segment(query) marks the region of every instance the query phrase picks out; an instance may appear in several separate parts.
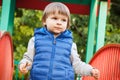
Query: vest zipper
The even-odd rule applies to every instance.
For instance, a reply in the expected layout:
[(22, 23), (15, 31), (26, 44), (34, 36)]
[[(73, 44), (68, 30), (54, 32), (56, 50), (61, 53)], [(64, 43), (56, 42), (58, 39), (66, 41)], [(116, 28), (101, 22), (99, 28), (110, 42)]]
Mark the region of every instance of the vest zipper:
[(56, 38), (53, 38), (53, 42), (52, 51), (50, 63), (49, 74), (48, 80), (52, 80), (51, 77), (52, 77), (53, 65), (54, 58), (55, 54), (56, 40)]
[(54, 45), (56, 44), (56, 40), (54, 38), (54, 43), (53, 41)]

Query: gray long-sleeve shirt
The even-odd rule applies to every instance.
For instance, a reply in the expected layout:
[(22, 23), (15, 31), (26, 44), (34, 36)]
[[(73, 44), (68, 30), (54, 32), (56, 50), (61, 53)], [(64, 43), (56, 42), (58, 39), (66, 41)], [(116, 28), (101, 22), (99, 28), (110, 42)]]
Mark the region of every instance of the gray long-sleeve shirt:
[[(91, 72), (93, 68), (91, 65), (84, 63), (86, 62), (81, 61), (81, 59), (80, 59), (77, 51), (77, 47), (75, 43), (72, 44), (70, 59), (71, 59), (71, 61), (72, 65), (76, 74), (80, 74), (81, 76), (85, 75), (86, 76), (90, 76), (91, 74)], [(25, 62), (28, 61), (32, 63), (33, 62), (33, 58), (35, 53), (34, 42), (34, 37), (32, 37), (29, 41), (27, 49), (27, 53), (26, 51), (25, 53), (22, 60), (21, 59), (20, 64)]]

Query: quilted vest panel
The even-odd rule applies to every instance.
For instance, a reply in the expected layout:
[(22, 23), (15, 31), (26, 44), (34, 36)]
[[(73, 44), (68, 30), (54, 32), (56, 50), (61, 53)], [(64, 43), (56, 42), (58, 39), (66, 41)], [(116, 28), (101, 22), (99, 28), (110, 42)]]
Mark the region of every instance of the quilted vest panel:
[(43, 28), (37, 29), (35, 31), (35, 54), (33, 62), (33, 64), (30, 75), (31, 75), (31, 80), (74, 80), (74, 71), (72, 67), (71, 61), (70, 60), (72, 41), (72, 36), (70, 31), (66, 31), (62, 33), (62, 34), (55, 38), (54, 39), (53, 34), (48, 31), (47, 30), (44, 26)]

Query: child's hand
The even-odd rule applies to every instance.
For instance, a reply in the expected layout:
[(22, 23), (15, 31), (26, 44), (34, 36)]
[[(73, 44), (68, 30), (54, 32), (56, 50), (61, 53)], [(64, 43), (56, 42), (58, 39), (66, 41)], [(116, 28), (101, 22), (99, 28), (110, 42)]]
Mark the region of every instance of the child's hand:
[(19, 69), (21, 73), (26, 74), (28, 71), (28, 67), (32, 65), (31, 64), (30, 62), (25, 62), (27, 63), (22, 63), (19, 65)]
[(92, 73), (91, 71), (92, 76), (96, 79), (94, 80), (98, 80), (100, 76), (100, 71), (97, 69), (93, 68)]

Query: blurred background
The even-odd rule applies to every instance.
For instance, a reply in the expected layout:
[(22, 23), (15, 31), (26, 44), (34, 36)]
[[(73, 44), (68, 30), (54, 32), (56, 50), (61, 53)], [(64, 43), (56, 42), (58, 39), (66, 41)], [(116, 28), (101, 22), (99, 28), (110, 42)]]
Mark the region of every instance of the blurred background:
[[(35, 28), (43, 26), (42, 25), (41, 21), (42, 15), (42, 11), (38, 10), (34, 10), (26, 9), (16, 8), (15, 11), (14, 27), (12, 39), (13, 39), (14, 53), (15, 68), (14, 75), (14, 80), (23, 80), (23, 79), (27, 80), (29, 73), (23, 76), (18, 70), (17, 67), (19, 66), (17, 66), (20, 60), (22, 59), (24, 52), (26, 52), (29, 39), (33, 36)], [(88, 25), (89, 15), (85, 15), (71, 14), (71, 25), (70, 29), (73, 33), (74, 38), (74, 42), (77, 44), (78, 52), (79, 53), (82, 60), (85, 61), (86, 54), (86, 47), (88, 31)], [(111, 3), (110, 8), (108, 12), (106, 25), (105, 40), (105, 44), (114, 43), (120, 43), (120, 0), (112, 0)], [(0, 12), (1, 14), (1, 10), (0, 8)], [(17, 74), (19, 75), (16, 75)]]

